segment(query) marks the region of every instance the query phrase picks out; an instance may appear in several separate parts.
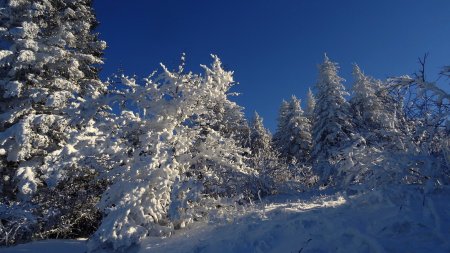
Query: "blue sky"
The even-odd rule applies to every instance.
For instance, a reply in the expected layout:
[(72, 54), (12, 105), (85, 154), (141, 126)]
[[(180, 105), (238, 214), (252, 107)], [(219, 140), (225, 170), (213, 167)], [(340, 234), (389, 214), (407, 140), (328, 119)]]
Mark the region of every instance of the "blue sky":
[(122, 68), (129, 75), (136, 74), (143, 77), (159, 67), (160, 61), (173, 68), (178, 65), (181, 53), (186, 52), (188, 69), (199, 72), (199, 64), (210, 64), (210, 53), (219, 55), (227, 69), (234, 70), (235, 80), (239, 83), (234, 90), (243, 94), (234, 100), (246, 108), (245, 112), (249, 118), (256, 109), (263, 117), (265, 125), (273, 132), (276, 127), (277, 112), (282, 99), (287, 99), (293, 94), (301, 98), (305, 97), (308, 87), (313, 87), (317, 77), (317, 65), (322, 61), (324, 52), (341, 66), (341, 76), (347, 80), (346, 87), (351, 87), (351, 65), (356, 62), (368, 74), (381, 79), (392, 76), (413, 73), (417, 68), (417, 57), (429, 52), (428, 73), (432, 78), (442, 65), (450, 65), (450, 0), (345, 0), (341, 1), (333, 0), (273, 0), (150, 0), (117, 1), (95, 0), (94, 5), (100, 25), (98, 31), (109, 46), (105, 53), (105, 63), (102, 73), (103, 79)]

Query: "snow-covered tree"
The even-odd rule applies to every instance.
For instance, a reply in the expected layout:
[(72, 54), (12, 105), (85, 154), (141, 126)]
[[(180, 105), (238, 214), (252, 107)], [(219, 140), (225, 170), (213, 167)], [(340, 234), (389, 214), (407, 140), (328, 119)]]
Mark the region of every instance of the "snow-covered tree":
[(314, 111), (316, 104), (315, 98), (311, 90), (312, 89), (308, 89), (307, 98), (307, 104), (305, 114), (305, 116), (307, 116), (311, 123), (311, 125), (314, 120)]
[(273, 145), (271, 136), (268, 130), (264, 127), (262, 118), (256, 112), (250, 125), (251, 133), (251, 147), (250, 166), (258, 170), (259, 174), (258, 182), (259, 196), (263, 196), (285, 191), (290, 191), (294, 188), (290, 186), (286, 186), (286, 183), (293, 180), (298, 175), (302, 174), (295, 158), (291, 159), (288, 161), (286, 157), (282, 157)]
[(254, 185), (255, 171), (246, 166), (244, 151), (232, 137), (227, 137), (202, 120), (202, 115), (208, 115), (215, 104), (224, 104), (228, 100), (227, 92), (233, 83), (232, 73), (223, 69), (218, 58), (213, 55), (214, 61), (211, 67), (203, 66), (206, 73), (202, 76), (191, 73), (183, 73), (182, 66), (177, 72), (169, 70), (163, 66), (164, 71), (160, 77), (146, 79), (145, 85), (138, 85), (134, 79), (123, 78), (122, 84), (128, 87), (129, 92), (124, 94), (126, 98), (134, 102), (133, 111), (123, 111), (121, 116), (124, 120), (123, 129), (130, 133), (124, 136), (129, 144), (128, 156), (121, 164), (112, 168), (107, 174), (113, 182), (103, 195), (99, 205), (105, 213), (102, 223), (90, 242), (90, 249), (98, 249), (109, 247), (115, 250), (123, 250), (147, 236), (156, 236), (172, 234), (174, 228), (184, 227), (192, 221), (205, 218), (212, 209), (216, 209), (221, 198), (245, 198), (255, 194)]
[[(400, 95), (404, 97), (402, 105), (404, 111), (402, 128), (406, 128), (411, 141), (417, 149), (428, 150), (427, 152), (433, 152), (438, 150), (430, 146), (439, 147), (439, 141), (442, 137), (441, 135), (445, 130), (445, 126), (449, 120), (450, 102), (450, 97), (448, 93), (440, 87), (444, 85), (437, 82), (431, 82), (425, 79), (425, 65), (426, 55), (423, 59), (419, 59), (421, 64), (421, 70), (412, 77), (408, 76), (403, 76), (396, 78), (391, 78), (389, 81), (390, 88), (396, 90)], [(444, 71), (440, 75), (445, 76)]]
[[(90, 105), (103, 93), (105, 86), (98, 79), (98, 64), (102, 64), (101, 55), (106, 43), (99, 40), (93, 30), (96, 24), (95, 17), (90, 6), (91, 1), (85, 0), (66, 1), (60, 0), (46, 0), (28, 1), (10, 0), (1, 2), (0, 11), (0, 43), (2, 47), (0, 51), (0, 157), (2, 165), (1, 176), (2, 196), (10, 201), (30, 201), (39, 188), (47, 185), (52, 186), (53, 175), (64, 174), (55, 171), (51, 161), (59, 160), (69, 138), (87, 123), (94, 113)], [(67, 170), (73, 169), (66, 166)]]
[(342, 83), (344, 80), (338, 76), (338, 64), (330, 61), (326, 54), (324, 61), (319, 67), (319, 72), (318, 81), (316, 85), (317, 89), (315, 111), (314, 109), (315, 119), (312, 132), (313, 146), (312, 156), (314, 160), (316, 173), (320, 176), (322, 182), (328, 180), (330, 176), (334, 176), (338, 174), (338, 164), (344, 160), (343, 150), (353, 144), (354, 127), (349, 109), (351, 107), (344, 97), (348, 95)]
[(287, 101), (283, 100), (280, 106), (277, 119), (277, 128), (275, 133), (273, 136), (273, 142), (274, 146), (278, 151), (285, 144), (283, 143), (286, 136), (284, 136), (286, 128), (288, 124), (288, 120), (287, 116), (289, 111), (289, 104)]
[[(396, 140), (394, 141), (404, 143), (404, 149), (396, 150), (396, 155), (405, 157), (402, 162), (396, 161), (397, 174), (401, 175), (402, 182), (427, 184), (436, 186), (450, 181), (449, 172), (450, 170), (448, 153), (449, 133), (450, 95), (440, 86), (445, 85), (437, 81), (446, 79), (439, 79), (433, 82), (429, 81), (425, 78), (425, 63), (427, 55), (419, 60), (421, 67), (417, 73), (412, 77), (408, 76), (403, 76), (389, 79), (387, 84), (386, 93), (390, 91), (389, 95), (393, 94), (399, 96), (403, 103), (397, 103), (397, 109), (403, 113), (397, 116), (400, 141)], [(445, 77), (445, 71), (440, 74)]]
[(395, 109), (398, 107), (388, 108), (388, 105), (392, 107), (392, 102), (388, 102), (389, 98), (382, 90), (383, 86), (381, 82), (365, 75), (361, 70), (358, 65), (354, 64), (353, 71), (354, 82), (352, 90), (353, 90), (353, 96), (350, 101), (353, 115), (353, 121), (358, 129), (358, 131), (366, 140), (368, 145), (374, 145), (383, 146), (386, 141), (392, 141), (398, 125)]
[[(210, 125), (214, 130), (218, 131), (227, 137), (231, 137), (237, 141), (241, 146), (245, 147), (249, 147), (249, 137), (250, 131), (248, 123), (244, 115), (243, 110), (244, 108), (238, 105), (234, 101), (226, 100), (221, 103), (215, 104), (209, 111), (208, 115), (202, 115), (203, 121), (206, 124)], [(229, 95), (235, 95), (233, 92)]]
[(2, 11), (3, 22), (1, 31), (2, 45), (9, 45), (1, 51), (2, 77), (0, 85), (1, 105), (0, 145), (5, 151), (3, 157), (14, 169), (7, 170), (13, 173), (9, 178), (16, 181), (17, 193), (23, 197), (32, 195), (40, 183), (40, 168), (44, 162), (43, 158), (61, 147), (64, 141), (66, 129), (71, 127), (72, 120), (76, 115), (80, 115), (81, 101), (97, 97), (103, 88), (102, 82), (98, 81), (96, 64), (101, 63), (101, 52), (105, 45), (92, 32), (95, 20), (89, 5), (91, 1), (21, 1), (11, 0), (4, 3)]
[(305, 162), (310, 159), (311, 147), (311, 125), (309, 120), (304, 113), (301, 107), (301, 101), (294, 96), (291, 99), (286, 105), (279, 117), (283, 122), (280, 121), (281, 128), (277, 131), (277, 147), (280, 155), (290, 161), (295, 158), (299, 162)]
[(311, 125), (310, 121), (304, 113), (301, 107), (301, 101), (294, 96), (293, 96), (290, 102), (290, 108), (288, 128), (289, 133), (290, 137), (289, 148), (289, 157), (295, 157), (297, 161), (304, 163), (309, 160), (311, 152), (312, 147), (311, 134)]
[(262, 118), (259, 115), (255, 110), (255, 112), (250, 127), (250, 148), (253, 156), (264, 156), (271, 148), (271, 137), (269, 131), (264, 127)]

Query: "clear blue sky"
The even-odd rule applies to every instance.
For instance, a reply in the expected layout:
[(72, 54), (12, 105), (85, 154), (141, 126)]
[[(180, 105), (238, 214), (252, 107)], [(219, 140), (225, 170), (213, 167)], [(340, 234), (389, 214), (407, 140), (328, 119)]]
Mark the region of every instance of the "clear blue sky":
[(246, 108), (246, 114), (251, 117), (254, 110), (258, 111), (264, 118), (265, 125), (273, 132), (276, 126), (277, 111), (282, 99), (287, 99), (293, 94), (301, 98), (305, 97), (308, 87), (314, 85), (317, 77), (317, 65), (322, 61), (324, 52), (341, 66), (341, 76), (347, 79), (346, 86), (351, 87), (351, 63), (357, 63), (368, 74), (381, 79), (392, 76), (413, 73), (417, 68), (417, 58), (426, 52), (430, 52), (428, 70), (430, 75), (437, 73), (442, 65), (450, 65), (450, 0), (308, 0), (154, 0), (113, 1), (96, 0), (94, 5), (100, 25), (98, 29), (101, 38), (108, 43), (102, 77), (107, 77), (120, 68), (130, 75), (134, 74), (143, 77), (159, 67), (160, 61), (173, 68), (178, 65), (181, 52), (186, 52), (188, 69), (199, 72), (199, 64), (211, 63), (210, 53), (218, 54), (227, 68), (235, 71), (235, 80), (239, 83), (234, 90), (243, 94), (234, 100)]

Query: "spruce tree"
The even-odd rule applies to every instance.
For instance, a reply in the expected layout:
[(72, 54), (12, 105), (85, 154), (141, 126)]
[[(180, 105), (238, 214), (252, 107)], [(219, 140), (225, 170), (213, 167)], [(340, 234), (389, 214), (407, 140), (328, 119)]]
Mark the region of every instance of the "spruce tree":
[(278, 117), (280, 118), (279, 125), (281, 125), (280, 129), (277, 132), (276, 146), (281, 156), (285, 158), (289, 163), (294, 159), (299, 162), (305, 162), (309, 160), (311, 151), (311, 125), (309, 120), (305, 115), (300, 105), (301, 101), (294, 96), (292, 96), (291, 100), (287, 102), (285, 107), (282, 107), (282, 114)]
[(266, 128), (264, 127), (262, 118), (259, 115), (256, 111), (255, 111), (250, 129), (250, 138), (251, 142), (250, 147), (251, 151), (254, 156), (265, 156), (269, 151), (271, 148), (271, 138), (270, 134)]
[(289, 114), (288, 132), (289, 138), (288, 147), (289, 145), (288, 156), (289, 159), (295, 158), (298, 162), (304, 163), (309, 161), (312, 147), (311, 134), (311, 125), (310, 121), (305, 114), (301, 107), (301, 101), (294, 96), (293, 96), (290, 102), (290, 108), (291, 112)]
[(42, 175), (52, 173), (50, 168), (44, 168), (45, 157), (61, 148), (64, 144), (68, 129), (72, 128), (76, 117), (81, 115), (83, 107), (81, 101), (95, 98), (100, 95), (103, 87), (97, 76), (98, 69), (97, 64), (102, 63), (100, 57), (105, 45), (92, 31), (96, 23), (90, 5), (90, 1), (20, 1), (12, 0), (4, 3), (3, 26), (1, 37), (5, 45), (10, 45), (2, 53), (2, 76), (0, 92), (3, 98), (0, 106), (2, 122), (0, 126), (1, 147), (6, 153), (1, 157), (8, 163), (10, 180), (14, 180), (17, 187), (12, 195), (31, 196), (42, 182)]
[(281, 150), (284, 144), (285, 134), (286, 128), (288, 124), (288, 120), (287, 115), (289, 111), (289, 104), (287, 101), (283, 100), (280, 106), (277, 119), (277, 128), (275, 133), (273, 136), (273, 144), (276, 150)]
[[(45, 0), (29, 1), (10, 0), (1, 2), (0, 57), (0, 149), (1, 168), (2, 193), (5, 203), (15, 203), (19, 201), (20, 205), (26, 205), (40, 189), (49, 186), (56, 186), (59, 181), (66, 179), (71, 166), (66, 166), (62, 172), (58, 166), (53, 166), (54, 162), (61, 160), (61, 153), (66, 150), (68, 140), (79, 131), (94, 114), (95, 101), (104, 91), (104, 86), (97, 76), (105, 43), (99, 40), (93, 30), (97, 24), (91, 8), (91, 1), (85, 0), (66, 1), (60, 0)], [(42, 203), (36, 203), (38, 207)]]
[(259, 180), (258, 180), (260, 192), (264, 195), (272, 193), (276, 188), (276, 183), (284, 182), (288, 179), (287, 176), (285, 165), (280, 161), (278, 152), (274, 148), (269, 130), (264, 127), (263, 120), (256, 111), (250, 125), (250, 147), (251, 153), (250, 162), (250, 166), (256, 169), (259, 173)]
[(307, 106), (305, 112), (305, 116), (307, 116), (311, 123), (311, 125), (314, 120), (314, 111), (316, 104), (315, 98), (310, 88), (308, 89), (307, 98)]
[(357, 65), (354, 65), (353, 70), (354, 83), (352, 88), (353, 96), (350, 101), (355, 126), (360, 134), (366, 139), (367, 145), (381, 149), (386, 147), (398, 149), (402, 149), (403, 143), (399, 129), (399, 125), (402, 120), (401, 108), (399, 108), (399, 102), (394, 99), (388, 92), (387, 87), (380, 81), (365, 75)]
[(314, 161), (314, 169), (319, 176), (322, 182), (326, 182), (330, 176), (336, 176), (338, 173), (338, 164), (345, 158), (344, 149), (351, 146), (354, 132), (354, 128), (349, 110), (350, 106), (344, 97), (348, 95), (342, 83), (344, 80), (338, 76), (338, 64), (330, 61), (326, 54), (324, 61), (319, 67), (319, 72), (318, 81), (316, 85), (317, 90), (315, 111), (314, 109), (315, 119), (312, 134), (313, 144), (314, 148), (312, 154)]

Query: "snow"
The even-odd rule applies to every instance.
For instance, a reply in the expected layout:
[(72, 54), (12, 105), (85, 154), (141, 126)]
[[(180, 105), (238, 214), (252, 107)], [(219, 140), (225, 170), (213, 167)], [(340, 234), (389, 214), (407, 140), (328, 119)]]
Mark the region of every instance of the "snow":
[(0, 252), (5, 253), (36, 253), (40, 252), (51, 253), (59, 253), (63, 252), (68, 253), (81, 253), (86, 252), (86, 244), (85, 246), (86, 239), (81, 239), (79, 240), (50, 240), (38, 241), (25, 244), (21, 244), (14, 247), (8, 248), (0, 248)]
[[(436, 189), (429, 193), (424, 193), (420, 187), (403, 185), (362, 193), (325, 192), (303, 193), (295, 195), (282, 195), (269, 197), (252, 206), (241, 207), (241, 215), (225, 219), (193, 224), (186, 229), (178, 230), (173, 236), (164, 239), (155, 237), (146, 238), (140, 245), (127, 251), (132, 253), (211, 252), (323, 252), (450, 252), (450, 188)], [(46, 240), (3, 249), (3, 253), (34, 252), (63, 252), (72, 253), (85, 252), (86, 248), (84, 241), (66, 240)]]
[(29, 63), (33, 62), (36, 58), (34, 53), (32, 51), (28, 50), (22, 50), (19, 54), (19, 55), (17, 59), (20, 62)]
[(13, 54), (13, 52), (8, 50), (0, 50), (0, 64), (3, 65), (3, 59)]
[(7, 98), (20, 96), (22, 89), (23, 85), (21, 82), (15, 81), (10, 81), (12, 82), (8, 82), (5, 86), (5, 92), (3, 95), (4, 98)]
[(35, 173), (33, 172), (32, 168), (28, 167), (21, 167), (17, 169), (17, 177), (19, 182), (18, 185), (18, 189), (21, 194), (26, 196), (29, 195), (33, 194), (37, 189), (38, 181), (35, 177)]
[[(396, 193), (392, 191), (376, 192), (353, 196), (347, 196), (339, 194), (306, 200), (295, 200), (296, 197), (280, 198), (266, 207), (265, 216), (261, 210), (252, 212), (226, 225), (213, 227), (205, 226), (194, 232), (188, 231), (164, 240), (146, 240), (137, 252), (141, 253), (148, 252), (428, 252), (448, 252), (450, 245), (449, 213), (448, 208), (448, 197), (444, 193), (437, 195), (425, 197), (425, 206), (422, 205), (423, 196), (415, 189)], [(434, 208), (437, 204), (441, 208)], [(446, 220), (444, 226), (442, 218)]]

